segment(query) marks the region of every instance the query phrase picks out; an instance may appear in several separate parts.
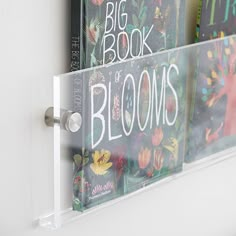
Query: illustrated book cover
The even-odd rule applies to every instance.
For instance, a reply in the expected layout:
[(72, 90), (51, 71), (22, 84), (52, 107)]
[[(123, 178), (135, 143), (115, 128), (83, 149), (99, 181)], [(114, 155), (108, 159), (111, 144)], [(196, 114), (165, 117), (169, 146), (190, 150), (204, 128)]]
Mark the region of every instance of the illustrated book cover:
[(74, 134), (73, 141), (76, 141), (73, 148), (73, 154), (75, 165), (73, 188), (73, 210), (82, 211), (139, 189), (163, 178), (182, 170), (184, 155), (184, 146), (186, 107), (186, 82), (185, 55), (180, 50), (174, 51), (146, 57), (113, 64), (105, 67), (98, 67), (74, 74), (74, 88), (81, 97), (82, 103), (77, 103), (76, 110), (81, 110), (83, 120), (81, 130)]
[[(76, 0), (72, 0), (72, 17), (71, 21), (72, 29), (72, 55), (71, 70), (82, 69), (112, 63), (118, 61), (123, 61), (129, 58), (134, 58), (183, 45), (185, 44), (185, 0), (114, 0), (86, 0), (82, 1)], [(76, 40), (80, 41), (79, 52), (76, 50)]]
[(218, 40), (202, 45), (197, 57), (197, 63), (195, 77), (193, 81), (194, 87), (193, 101), (191, 109), (188, 143), (188, 149), (186, 159), (187, 162), (189, 162), (203, 158), (217, 153), (223, 151), (236, 145), (236, 80), (236, 42), (235, 37), (231, 36), (222, 40)]
[(221, 38), (225, 36), (231, 35), (236, 33), (236, 4), (235, 0), (199, 0), (199, 9), (197, 23), (196, 42), (201, 41), (209, 40), (210, 39)]

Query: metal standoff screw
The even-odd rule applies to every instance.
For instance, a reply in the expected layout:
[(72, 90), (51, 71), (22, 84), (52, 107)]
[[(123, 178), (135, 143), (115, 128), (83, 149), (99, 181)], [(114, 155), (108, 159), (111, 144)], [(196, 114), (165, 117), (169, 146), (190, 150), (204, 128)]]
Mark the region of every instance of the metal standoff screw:
[(76, 112), (60, 109), (60, 117), (55, 117), (54, 114), (54, 109), (55, 108), (51, 107), (47, 109), (45, 113), (45, 122), (47, 126), (52, 127), (55, 125), (53, 124), (59, 124), (62, 130), (63, 129), (73, 133), (77, 132), (81, 128), (82, 122), (82, 118), (80, 114)]

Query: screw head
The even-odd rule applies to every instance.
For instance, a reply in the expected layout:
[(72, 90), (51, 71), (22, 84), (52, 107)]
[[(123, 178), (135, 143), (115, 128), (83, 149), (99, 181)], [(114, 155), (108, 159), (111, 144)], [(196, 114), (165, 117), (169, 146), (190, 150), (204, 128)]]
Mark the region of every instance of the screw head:
[(67, 120), (65, 126), (66, 130), (71, 132), (74, 133), (79, 131), (81, 127), (82, 123), (82, 118), (80, 114), (76, 112), (72, 113), (67, 117)]

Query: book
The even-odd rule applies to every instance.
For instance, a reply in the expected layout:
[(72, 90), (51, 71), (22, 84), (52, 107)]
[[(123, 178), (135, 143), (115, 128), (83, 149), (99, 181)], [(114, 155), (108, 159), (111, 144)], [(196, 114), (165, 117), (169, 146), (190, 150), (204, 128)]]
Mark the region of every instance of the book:
[[(118, 61), (123, 61), (129, 58), (134, 58), (183, 45), (185, 44), (185, 0), (167, 0), (163, 1), (149, 0), (115, 0), (85, 0), (87, 1), (72, 0), (72, 18), (71, 22), (72, 26), (72, 70), (87, 68), (112, 63)], [(79, 53), (74, 50), (73, 44), (74, 39), (80, 40)]]
[(83, 48), (83, 44), (82, 40), (81, 35), (83, 35), (83, 17), (82, 13), (83, 5), (83, 1), (77, 0), (71, 0), (71, 67), (71, 71), (76, 71), (82, 69), (81, 67), (83, 59), (82, 51), (81, 48)]
[[(183, 117), (177, 118), (176, 104), (184, 97), (184, 80), (179, 83), (175, 90), (166, 79), (167, 68), (163, 71), (162, 61), (171, 64), (167, 56), (159, 56), (163, 61), (157, 59), (155, 67), (157, 77), (153, 89), (154, 95), (153, 99), (158, 103), (159, 96), (166, 96), (164, 87), (167, 83), (171, 88), (167, 89), (168, 97), (167, 103), (170, 117), (166, 118), (161, 106), (165, 107), (164, 98), (161, 100), (162, 104), (154, 116), (156, 120), (174, 119), (178, 121), (168, 127), (156, 127), (145, 133), (145, 128), (140, 133), (137, 127), (142, 125), (143, 120), (138, 121), (134, 119), (136, 111), (130, 109), (140, 109), (134, 104), (138, 101), (147, 104), (147, 100), (142, 101), (136, 93), (144, 63), (151, 72), (150, 76), (153, 76), (154, 70), (149, 68), (152, 63), (151, 59), (123, 63), (108, 67), (101, 68), (82, 73), (79, 77), (75, 76), (73, 83), (73, 111), (80, 112), (85, 123), (82, 127), (82, 131), (72, 136), (73, 143), (72, 154), (74, 160), (73, 209), (82, 211), (123, 195), (138, 188), (139, 183), (148, 185), (148, 178), (154, 181), (151, 177), (146, 175), (142, 180), (137, 176), (134, 189), (134, 176), (132, 172), (137, 165), (138, 155), (131, 152), (130, 145), (139, 147), (140, 142), (132, 145), (129, 140), (138, 135), (149, 136), (149, 141), (153, 140), (154, 144), (149, 144), (144, 149), (150, 148), (151, 153), (149, 165), (155, 160), (155, 165), (158, 169), (158, 175), (155, 170), (155, 181), (181, 169), (183, 160), (182, 152), (183, 128), (180, 121)], [(167, 49), (183, 45), (185, 41), (184, 24), (185, 0), (164, 1), (136, 0), (129, 1), (123, 0), (114, 1), (108, 0), (82, 1), (81, 5), (74, 5), (80, 13), (80, 25), (83, 25), (83, 32), (75, 24), (75, 35), (79, 36), (80, 44), (79, 51), (80, 59), (78, 68), (83, 69), (135, 58), (139, 60), (140, 57)], [(161, 141), (155, 141), (158, 135), (159, 129), (163, 136)], [(175, 72), (176, 67), (170, 69), (168, 76)], [(146, 105), (142, 105), (142, 117), (145, 113)], [(147, 87), (146, 83), (139, 85), (143, 87), (142, 92)], [(154, 145), (157, 150), (154, 158)], [(164, 73), (162, 81), (159, 77)], [(168, 132), (173, 135), (168, 138)], [(127, 76), (132, 76), (127, 81)], [(124, 101), (125, 96), (128, 100)], [(174, 56), (171, 57), (175, 61)]]
[(83, 101), (82, 108), (82, 126), (80, 131), (74, 134), (73, 140), (78, 140), (73, 149), (75, 166), (73, 188), (73, 210), (82, 211), (132, 192), (170, 175), (182, 170), (184, 155), (185, 120), (186, 114), (186, 67), (185, 54), (176, 48), (176, 50), (155, 55), (151, 55), (105, 66), (93, 68), (82, 72), (73, 74), (73, 80)]
[(235, 94), (236, 84), (236, 73), (235, 69), (236, 63), (236, 42), (235, 37), (227, 37), (222, 40), (216, 40), (211, 43), (205, 44), (202, 45), (197, 57), (197, 63), (194, 81), (193, 79), (194, 89), (190, 119), (188, 143), (188, 149), (186, 157), (186, 162), (191, 162), (223, 151), (236, 145), (236, 98)]
[(229, 35), (236, 34), (236, 4), (234, 0), (199, 0), (199, 9), (197, 21), (196, 42), (203, 41), (211, 39), (220, 38)]

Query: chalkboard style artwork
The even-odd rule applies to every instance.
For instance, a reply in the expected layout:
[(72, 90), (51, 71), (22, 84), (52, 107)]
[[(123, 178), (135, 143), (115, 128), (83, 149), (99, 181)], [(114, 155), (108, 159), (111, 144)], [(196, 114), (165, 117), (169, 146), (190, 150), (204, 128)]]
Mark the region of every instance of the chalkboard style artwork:
[(188, 140), (188, 154), (185, 161), (190, 162), (214, 154), (236, 145), (236, 81), (236, 42), (234, 38), (230, 37), (220, 41), (217, 41), (211, 44), (202, 45), (201, 49), (198, 56), (198, 66), (196, 67), (195, 92), (192, 107), (192, 111), (190, 123), (190, 132)]
[(197, 23), (196, 41), (203, 41), (211, 39), (220, 38), (229, 35), (236, 34), (236, 4), (235, 0), (200, 0), (199, 4), (199, 11)]
[[(129, 58), (134, 58), (171, 48), (184, 45), (185, 41), (185, 34), (184, 29), (185, 21), (184, 17), (185, 9), (185, 0), (167, 0), (163, 1), (159, 0), (93, 0), (80, 1), (84, 3), (79, 5), (80, 0), (72, 0), (72, 32), (74, 39), (78, 39), (80, 43), (80, 49), (79, 53), (72, 47), (72, 65), (79, 65), (77, 68), (87, 68), (110, 63), (117, 61), (123, 61)], [(82, 33), (80, 28), (83, 28)], [(75, 68), (71, 70), (77, 70)]]
[(77, 141), (73, 149), (73, 154), (75, 165), (73, 188), (73, 210), (82, 211), (133, 191), (182, 170), (184, 156), (185, 116), (186, 74), (184, 53), (178, 50), (168, 53), (163, 53), (157, 56), (151, 56), (115, 64), (105, 67), (99, 67), (73, 75), (74, 87), (83, 100), (82, 109), (77, 106), (76, 110), (80, 110), (84, 121), (81, 129), (78, 134), (74, 134), (73, 141)]

